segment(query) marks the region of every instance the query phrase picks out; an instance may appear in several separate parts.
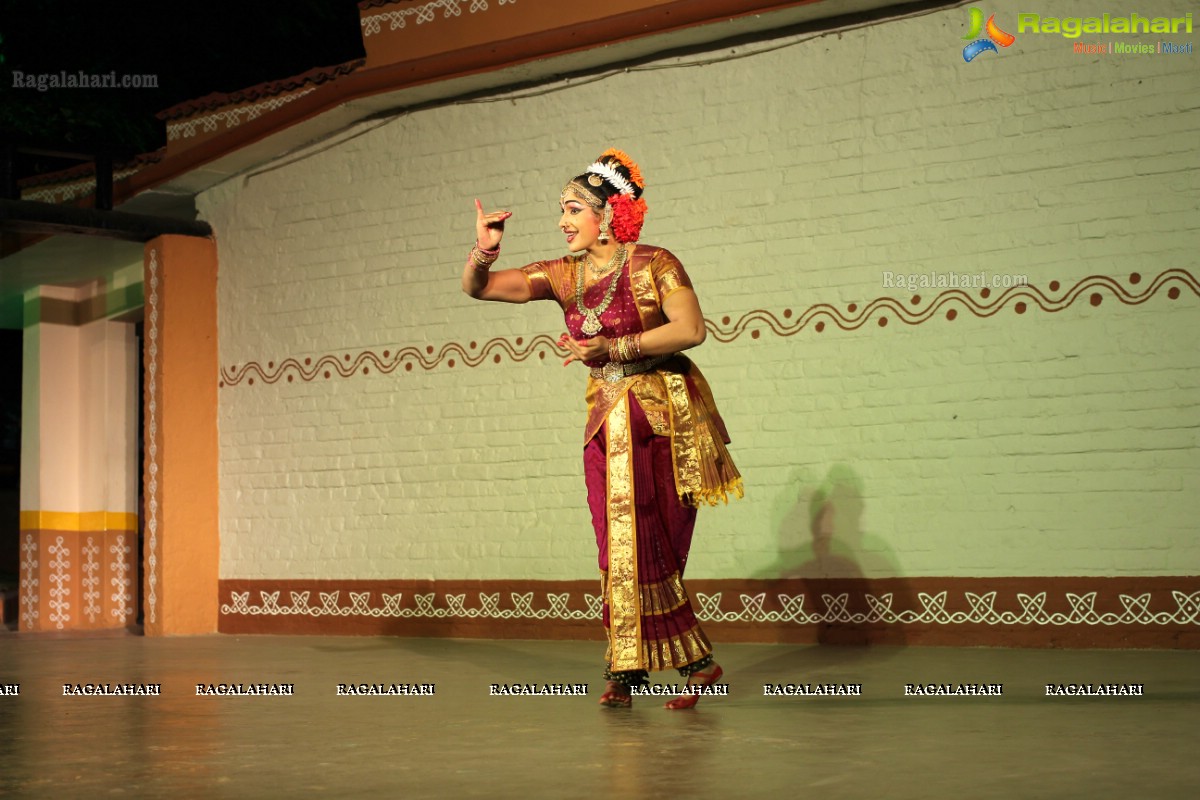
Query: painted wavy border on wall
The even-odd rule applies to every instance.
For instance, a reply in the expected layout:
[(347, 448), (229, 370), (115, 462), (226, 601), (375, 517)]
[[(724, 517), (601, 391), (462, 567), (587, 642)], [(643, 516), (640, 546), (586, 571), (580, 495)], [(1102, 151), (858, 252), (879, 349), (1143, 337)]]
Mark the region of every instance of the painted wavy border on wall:
[[(759, 339), (764, 328), (779, 337), (790, 337), (808, 329), (820, 334), (830, 325), (842, 331), (855, 331), (874, 320), (877, 327), (886, 328), (892, 319), (913, 327), (937, 318), (953, 322), (961, 311), (986, 320), (1009, 306), (1015, 314), (1024, 314), (1033, 307), (1050, 314), (1064, 310), (1085, 298), (1093, 308), (1102, 304), (1106, 292), (1124, 305), (1140, 305), (1164, 290), (1169, 300), (1177, 300), (1185, 288), (1200, 298), (1200, 281), (1186, 269), (1168, 269), (1153, 277), (1141, 292), (1126, 288), (1117, 278), (1101, 275), (1087, 276), (1059, 295), (1060, 282), (1050, 281), (1047, 293), (1033, 284), (1014, 286), (995, 293), (987, 287), (972, 293), (960, 288), (946, 288), (926, 303), (920, 294), (914, 294), (906, 301), (887, 295), (863, 304), (849, 303), (844, 310), (828, 303), (814, 304), (797, 315), (790, 307), (778, 315), (766, 309), (748, 311), (736, 320), (726, 315), (718, 323), (706, 318), (706, 328), (716, 341), (729, 344), (749, 332), (751, 339)], [(535, 356), (544, 360), (547, 354), (565, 358), (568, 352), (558, 347), (553, 337), (543, 334), (530, 337), (494, 338), (482, 343), (448, 343), (436, 348), (432, 345), (336, 354), (262, 362), (256, 360), (220, 368), (220, 387), (232, 387), (246, 384), (325, 380), (378, 373), (389, 374), (401, 368), (407, 372), (440, 368), (477, 367), (489, 361), (499, 365), (505, 358), (518, 363)], [(1132, 288), (1143, 284), (1143, 277), (1135, 271), (1125, 279)]]

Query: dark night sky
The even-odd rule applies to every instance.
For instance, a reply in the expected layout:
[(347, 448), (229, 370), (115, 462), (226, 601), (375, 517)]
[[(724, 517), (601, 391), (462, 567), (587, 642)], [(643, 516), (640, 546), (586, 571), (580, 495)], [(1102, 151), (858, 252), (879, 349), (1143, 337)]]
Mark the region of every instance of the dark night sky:
[[(165, 144), (165, 124), (153, 115), (175, 104), (214, 92), (228, 92), (301, 73), (314, 67), (334, 65), (363, 56), (356, 0), (245, 0), (241, 2), (181, 0), (111, 3), (56, 0), (0, 0), (0, 140), (26, 145), (89, 149), (105, 144), (129, 155), (151, 151)], [(13, 74), (79, 72), (157, 75), (158, 89), (64, 89), (45, 91), (13, 87)], [(21, 176), (72, 166), (74, 162), (20, 155), (17, 166)]]

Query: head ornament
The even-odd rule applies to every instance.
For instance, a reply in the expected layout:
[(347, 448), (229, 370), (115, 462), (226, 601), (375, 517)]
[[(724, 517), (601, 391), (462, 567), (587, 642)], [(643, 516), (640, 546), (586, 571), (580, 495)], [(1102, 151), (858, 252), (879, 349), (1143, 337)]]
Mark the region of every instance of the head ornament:
[(581, 174), (571, 181), (563, 189), (560, 198), (564, 202), (569, 197), (582, 201), (602, 217), (601, 242), (605, 239), (610, 229), (615, 240), (622, 243), (635, 241), (640, 234), (647, 208), (642, 196), (645, 183), (638, 166), (625, 152), (615, 149), (608, 149)]

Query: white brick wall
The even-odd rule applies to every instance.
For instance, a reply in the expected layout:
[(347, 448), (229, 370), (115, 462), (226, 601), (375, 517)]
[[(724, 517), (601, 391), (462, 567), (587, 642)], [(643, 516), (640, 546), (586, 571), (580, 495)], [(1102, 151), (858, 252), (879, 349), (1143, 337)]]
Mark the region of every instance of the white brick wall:
[[(1088, 275), (1108, 275), (1134, 293), (1170, 267), (1200, 274), (1199, 56), (1083, 56), (1057, 35), (1020, 35), (1012, 48), (965, 63), (960, 56), (966, 13), (959, 9), (852, 30), (720, 65), (630, 73), (525, 99), (445, 107), (404, 116), (342, 144), (201, 196), (201, 213), (219, 231), (221, 365), (432, 346), (561, 332), (556, 306), (481, 304), (460, 294), (458, 276), (472, 233), (472, 198), (513, 210), (501, 267), (561, 252), (555, 207), (560, 186), (608, 145), (623, 147), (644, 166), (650, 210), (642, 241), (669, 247), (685, 261), (711, 322), (765, 308), (779, 319), (825, 302), (842, 310), (888, 294), (908, 303), (910, 292), (882, 287), (882, 271), (1021, 274), (1054, 299)], [(1199, 317), (1192, 289), (1170, 301), (1164, 288), (1142, 305), (1124, 306), (1105, 288), (1097, 308), (1084, 296), (1059, 313), (1006, 308), (984, 320), (964, 310), (909, 327), (889, 313), (889, 325), (778, 336), (759, 323), (727, 345), (713, 338), (697, 352), (729, 425), (749, 498), (728, 508), (702, 512), (690, 569), (696, 577), (768, 577), (788, 572), (806, 553), (809, 499), (833, 471), (850, 476), (837, 491), (836, 544), (867, 576), (1197, 574)], [(591, 578), (596, 572), (580, 462), (583, 374), (547, 359), (516, 362), (341, 377), (225, 387), (221, 392), (222, 578)], [(1056, 5), (1062, 16), (1096, 13), (1088, 3)], [(1153, 13), (1183, 15), (1188, 4), (1163, 1)], [(1015, 34), (1015, 15), (1000, 12), (1000, 25)]]

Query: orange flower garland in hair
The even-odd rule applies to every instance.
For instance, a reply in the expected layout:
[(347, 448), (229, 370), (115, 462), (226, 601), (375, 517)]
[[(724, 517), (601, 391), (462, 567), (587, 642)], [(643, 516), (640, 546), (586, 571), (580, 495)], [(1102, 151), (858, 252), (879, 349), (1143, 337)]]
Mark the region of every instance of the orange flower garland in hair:
[(601, 155), (601, 160), (610, 156), (622, 164), (630, 174), (630, 179), (638, 188), (640, 193), (644, 188), (645, 184), (638, 165), (633, 159), (624, 152), (614, 148), (610, 148)]

